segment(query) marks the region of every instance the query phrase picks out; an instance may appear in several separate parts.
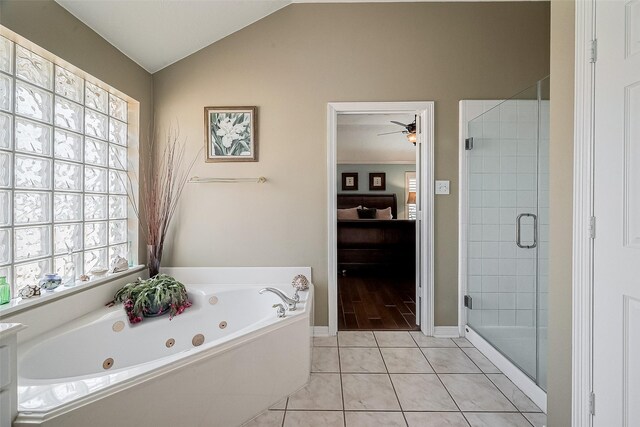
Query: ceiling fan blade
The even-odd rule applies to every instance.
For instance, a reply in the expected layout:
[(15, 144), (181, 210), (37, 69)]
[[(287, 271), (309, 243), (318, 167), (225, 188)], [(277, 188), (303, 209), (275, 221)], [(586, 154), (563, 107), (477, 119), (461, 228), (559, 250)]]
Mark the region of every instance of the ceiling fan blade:
[(377, 134), (377, 136), (389, 135), (390, 134), (402, 133), (405, 131), (393, 131), (395, 132), (390, 132)]
[(393, 121), (394, 120), (390, 121), (390, 122), (401, 126), (406, 128), (408, 125), (397, 121)]

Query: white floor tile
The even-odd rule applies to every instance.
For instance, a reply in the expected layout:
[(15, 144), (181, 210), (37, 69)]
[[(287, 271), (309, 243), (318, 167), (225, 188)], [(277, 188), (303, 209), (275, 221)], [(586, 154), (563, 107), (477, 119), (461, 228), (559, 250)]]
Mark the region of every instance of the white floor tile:
[(344, 427), (344, 414), (340, 411), (287, 411), (284, 422), (284, 427)]
[(410, 333), (420, 348), (421, 347), (450, 347), (457, 348), (457, 346), (453, 340), (449, 338), (440, 338), (430, 337), (425, 335), (420, 331), (412, 331)]
[(508, 400), (485, 375), (469, 374), (443, 374), (439, 376), (446, 388), (462, 411), (516, 411), (516, 409)]
[(435, 374), (392, 374), (391, 377), (403, 411), (454, 411), (458, 410), (450, 395)]
[(343, 410), (340, 378), (340, 374), (318, 373), (311, 373), (309, 384), (289, 397), (287, 409), (300, 410)]
[(316, 347), (337, 347), (337, 336), (328, 336), (326, 337), (314, 337), (313, 340), (313, 345)]
[(433, 373), (433, 369), (432, 369), (423, 353), (417, 348), (381, 348), (382, 355), (388, 371), (390, 373)]
[(517, 408), (519, 410), (523, 412), (541, 412), (540, 408), (532, 401), (516, 386), (503, 374), (487, 374), (488, 377)]
[(340, 348), (340, 364), (343, 373), (387, 373), (379, 348), (362, 348), (354, 347), (352, 348)]
[(480, 369), (476, 366), (462, 350), (458, 348), (421, 348), (422, 351), (433, 368), (438, 373), (481, 373)]
[(338, 342), (340, 347), (378, 347), (372, 331), (338, 331)]
[(371, 427), (375, 426), (394, 427), (407, 427), (403, 414), (400, 412), (346, 412), (345, 415), (346, 423), (346, 427)]
[(409, 427), (469, 427), (469, 426), (464, 417), (460, 412), (405, 412), (405, 416)]
[(546, 427), (546, 415), (520, 390), (465, 338), (441, 338), (427, 337), (419, 331), (340, 331), (337, 337), (314, 337), (314, 347), (312, 353), (312, 373), (307, 386), (272, 407), (249, 422), (243, 427), (367, 427), (371, 426), (398, 427), (532, 427)]
[(465, 338), (453, 338), (452, 340), (460, 347), (473, 347), (473, 345)]
[(497, 374), (502, 372), (483, 355), (480, 351), (475, 348), (470, 348), (464, 347), (462, 349), (473, 362), (485, 373), (493, 373)]
[(408, 331), (377, 331), (374, 333), (378, 344), (381, 347), (415, 347), (417, 346), (415, 342), (411, 336)]
[(397, 399), (390, 380), (388, 374), (342, 374), (342, 381), (344, 396), (344, 402), (345, 410), (384, 410), (389, 411), (400, 410), (400, 406)]
[(338, 354), (338, 347), (314, 347), (312, 350), (312, 359), (311, 372), (333, 372), (340, 373), (340, 368)]
[(546, 414), (542, 413), (523, 413), (523, 414), (531, 424), (535, 427), (546, 427), (547, 425), (547, 418)]
[(464, 414), (472, 427), (532, 427), (520, 413), (490, 413), (466, 413)]

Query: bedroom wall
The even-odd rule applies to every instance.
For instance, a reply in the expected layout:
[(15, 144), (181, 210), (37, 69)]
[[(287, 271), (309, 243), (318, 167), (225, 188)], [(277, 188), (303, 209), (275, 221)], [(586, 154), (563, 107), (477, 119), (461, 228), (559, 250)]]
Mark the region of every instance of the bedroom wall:
[[(407, 197), (405, 190), (405, 172), (415, 172), (415, 165), (394, 165), (372, 164), (339, 164), (337, 167), (337, 189), (338, 193), (386, 194), (395, 193), (397, 200), (398, 218), (402, 219), (406, 219), (405, 204)], [(369, 172), (385, 172), (386, 187), (386, 191), (369, 191)], [(358, 187), (357, 191), (342, 191), (342, 172), (358, 172)]]
[[(328, 325), (327, 280), (327, 200), (326, 111), (328, 101), (435, 101), (435, 177), (451, 181), (451, 195), (437, 197), (435, 208), (435, 325), (457, 325), (458, 102), (462, 99), (499, 99), (513, 95), (549, 73), (549, 2), (536, 2), (418, 3), (320, 4), (293, 4), (154, 74), (155, 117), (160, 124), (178, 123), (189, 145), (189, 155), (199, 156), (192, 175), (222, 177), (268, 177), (268, 184), (187, 185), (163, 261), (166, 266), (311, 265), (316, 289), (316, 325)], [(204, 146), (203, 106), (258, 105), (260, 126), (259, 163), (205, 163), (199, 150)]]

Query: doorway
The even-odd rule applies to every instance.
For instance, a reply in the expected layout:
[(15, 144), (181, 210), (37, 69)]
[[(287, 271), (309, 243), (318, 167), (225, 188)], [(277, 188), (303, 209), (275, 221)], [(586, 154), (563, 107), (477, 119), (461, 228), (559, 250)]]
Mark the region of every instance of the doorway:
[[(397, 330), (421, 330), (428, 335), (433, 335), (433, 102), (382, 102), (378, 103), (331, 103), (328, 107), (328, 179), (329, 335), (335, 335), (338, 329)], [(385, 145), (391, 135), (398, 142), (390, 160)], [(341, 148), (340, 140), (349, 141)]]

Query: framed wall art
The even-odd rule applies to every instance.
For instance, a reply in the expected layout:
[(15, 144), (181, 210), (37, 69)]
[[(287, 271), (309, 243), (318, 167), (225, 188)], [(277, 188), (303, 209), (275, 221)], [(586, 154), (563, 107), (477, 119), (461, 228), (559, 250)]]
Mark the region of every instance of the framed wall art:
[(369, 191), (386, 191), (386, 173), (369, 173)]
[(205, 148), (206, 162), (227, 162), (258, 161), (257, 106), (248, 107), (204, 107), (205, 135)]
[(358, 173), (344, 172), (346, 173), (342, 173), (342, 191), (358, 191)]

